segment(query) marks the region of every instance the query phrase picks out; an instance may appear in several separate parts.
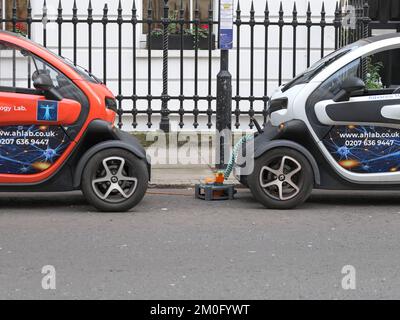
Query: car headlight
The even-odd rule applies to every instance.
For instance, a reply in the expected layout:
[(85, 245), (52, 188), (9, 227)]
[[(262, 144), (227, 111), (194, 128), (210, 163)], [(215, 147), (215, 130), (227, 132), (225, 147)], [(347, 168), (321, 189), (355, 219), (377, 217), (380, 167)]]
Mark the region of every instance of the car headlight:
[(288, 98), (284, 97), (283, 98), (279, 98), (271, 100), (270, 101), (268, 108), (268, 113), (270, 114), (280, 110), (283, 110), (288, 108)]
[(106, 98), (105, 100), (106, 108), (115, 112), (116, 114), (118, 111), (118, 107), (116, 99), (112, 98)]

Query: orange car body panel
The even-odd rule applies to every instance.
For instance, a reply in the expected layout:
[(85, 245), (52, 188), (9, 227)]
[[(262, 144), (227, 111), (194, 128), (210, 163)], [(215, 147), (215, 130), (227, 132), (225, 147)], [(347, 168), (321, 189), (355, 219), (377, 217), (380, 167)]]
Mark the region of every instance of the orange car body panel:
[[(50, 52), (46, 49), (22, 37), (6, 33), (0, 33), (0, 41), (4, 41), (13, 44), (26, 50), (44, 60), (62, 73), (76, 84), (86, 96), (89, 102), (89, 113), (85, 122), (74, 140), (60, 157), (50, 168), (42, 172), (34, 174), (0, 174), (0, 184), (36, 184), (45, 181), (58, 171), (71, 154), (90, 123), (96, 119), (101, 119), (107, 121), (111, 124), (115, 122), (115, 113), (105, 107), (105, 98), (115, 98), (111, 92), (105, 85), (93, 83), (85, 80), (71, 67), (54, 54)], [(15, 123), (7, 122), (10, 125), (22, 125), (18, 119)], [(31, 98), (36, 101), (42, 97), (35, 96)], [(20, 95), (15, 93), (14, 97)], [(71, 118), (75, 117), (73, 112)], [(30, 124), (38, 123), (34, 121)], [(1, 121), (1, 125), (6, 124)], [(0, 99), (3, 100), (0, 95)]]
[(81, 106), (79, 102), (72, 100), (64, 99), (58, 103), (58, 116), (57, 121), (41, 121), (37, 120), (37, 106), (39, 101), (46, 101), (45, 97), (43, 97), (36, 95), (21, 94), (15, 93), (6, 93), (0, 92), (0, 99), (1, 103), (0, 108), (0, 126), (9, 125), (16, 125), (15, 120), (17, 117), (18, 121), (18, 125), (71, 125), (77, 121), (81, 111)]

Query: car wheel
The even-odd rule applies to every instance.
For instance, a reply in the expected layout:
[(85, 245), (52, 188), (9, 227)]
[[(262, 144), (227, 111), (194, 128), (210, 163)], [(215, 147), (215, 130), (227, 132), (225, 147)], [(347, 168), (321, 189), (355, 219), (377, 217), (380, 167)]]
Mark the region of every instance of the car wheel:
[(248, 176), (240, 176), (240, 179), (239, 180), (242, 185), (246, 188), (249, 188), (248, 180)]
[(88, 162), (83, 173), (82, 182), (82, 190), (87, 200), (100, 211), (111, 212), (123, 212), (129, 210), (137, 205), (143, 198), (147, 190), (149, 177), (147, 166), (145, 162), (128, 151), (121, 149), (108, 149), (100, 152), (93, 156)]
[(292, 149), (286, 148), (278, 148), (269, 151), (260, 158), (255, 161), (255, 167), (253, 172), (248, 178), (249, 187), (254, 197), (267, 208), (276, 209), (291, 209), (305, 202), (309, 197), (312, 191), (314, 183), (314, 176), (313, 171), (309, 162), (302, 154)]

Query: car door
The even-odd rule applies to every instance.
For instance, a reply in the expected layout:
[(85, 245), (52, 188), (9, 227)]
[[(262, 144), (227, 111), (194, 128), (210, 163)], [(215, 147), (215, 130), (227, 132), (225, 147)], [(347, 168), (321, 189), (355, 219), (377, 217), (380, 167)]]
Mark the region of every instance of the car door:
[[(321, 85), (310, 97), (308, 104), (310, 117), (314, 130), (320, 139), (319, 145), (329, 161), (341, 175), (355, 182), (382, 183), (391, 183), (400, 181), (400, 95), (396, 92), (400, 85), (394, 84), (385, 88), (381, 82), (381, 73), (383, 69), (379, 61), (375, 61), (373, 57), (365, 57), (356, 60), (338, 71)], [(353, 83), (363, 75), (363, 68), (367, 68), (365, 76), (366, 88), (356, 87), (349, 89), (349, 81)]]
[(81, 106), (79, 101), (71, 99), (52, 100), (45, 97), (44, 93), (33, 88), (33, 78), (41, 73), (45, 73), (51, 78), (56, 89), (69, 81), (65, 76), (42, 60), (30, 54), (24, 50), (4, 42), (0, 42), (0, 174), (8, 174), (29, 175), (49, 170), (66, 151), (73, 141), (69, 135), (67, 128), (76, 122), (81, 112)]

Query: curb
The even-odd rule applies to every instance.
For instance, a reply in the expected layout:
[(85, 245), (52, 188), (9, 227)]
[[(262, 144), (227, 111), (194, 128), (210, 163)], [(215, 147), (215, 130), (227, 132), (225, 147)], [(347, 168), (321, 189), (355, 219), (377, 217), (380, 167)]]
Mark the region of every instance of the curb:
[[(183, 189), (194, 190), (195, 186), (194, 184), (149, 184), (148, 190), (149, 189)], [(247, 189), (246, 187), (239, 183), (235, 184), (234, 183), (236, 189)]]

